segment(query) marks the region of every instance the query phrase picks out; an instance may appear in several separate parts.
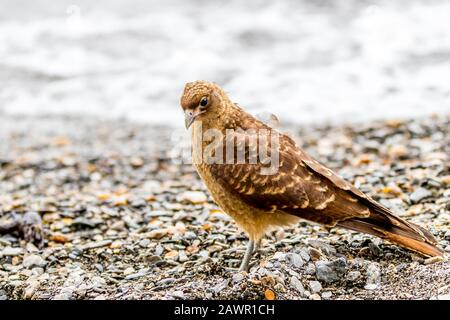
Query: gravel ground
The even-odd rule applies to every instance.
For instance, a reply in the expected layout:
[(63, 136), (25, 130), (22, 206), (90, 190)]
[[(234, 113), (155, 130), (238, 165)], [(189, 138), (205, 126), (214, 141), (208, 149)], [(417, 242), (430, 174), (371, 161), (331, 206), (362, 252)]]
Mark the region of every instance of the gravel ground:
[[(339, 229), (326, 230), (322, 227), (303, 222), (293, 228), (275, 231), (266, 238), (248, 274), (235, 273), (245, 248), (246, 236), (236, 228), (232, 220), (215, 206), (192, 167), (174, 163), (170, 158), (170, 129), (140, 125), (124, 121), (100, 121), (88, 118), (46, 117), (0, 117), (0, 227), (30, 216), (42, 221), (43, 241), (26, 242), (18, 231), (0, 236), (0, 299), (337, 299), (450, 299), (450, 265), (447, 257), (441, 262), (433, 263), (398, 247), (369, 236)], [(285, 127), (310, 153), (405, 218), (425, 226), (435, 235), (443, 249), (450, 253), (450, 172), (449, 168), (450, 140), (450, 118), (436, 117), (407, 121), (389, 121), (338, 127)]]

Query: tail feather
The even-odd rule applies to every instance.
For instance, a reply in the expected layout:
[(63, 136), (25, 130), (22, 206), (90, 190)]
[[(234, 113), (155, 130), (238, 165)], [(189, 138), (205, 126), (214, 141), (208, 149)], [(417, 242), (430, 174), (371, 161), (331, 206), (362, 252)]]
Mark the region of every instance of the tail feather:
[(389, 218), (394, 218), (396, 222), (395, 224), (388, 222), (390, 219), (384, 219), (378, 215), (372, 216), (368, 218), (354, 218), (342, 221), (337, 224), (338, 226), (353, 230), (355, 231), (367, 233), (381, 238), (411, 250), (430, 257), (443, 257), (443, 251), (436, 246), (436, 240), (430, 232), (419, 226), (389, 214)]

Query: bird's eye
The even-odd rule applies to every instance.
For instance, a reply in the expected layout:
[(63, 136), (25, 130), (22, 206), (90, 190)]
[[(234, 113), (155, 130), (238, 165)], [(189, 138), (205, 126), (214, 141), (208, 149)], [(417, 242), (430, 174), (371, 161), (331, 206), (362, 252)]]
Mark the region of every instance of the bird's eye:
[(204, 97), (200, 100), (200, 106), (205, 107), (207, 106), (208, 102), (208, 98)]

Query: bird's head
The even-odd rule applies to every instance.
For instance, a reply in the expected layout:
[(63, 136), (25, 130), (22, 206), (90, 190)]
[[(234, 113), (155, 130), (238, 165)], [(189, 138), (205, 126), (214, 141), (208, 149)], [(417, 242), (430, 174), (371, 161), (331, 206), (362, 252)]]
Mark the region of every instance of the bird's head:
[(185, 122), (186, 128), (189, 128), (195, 120), (204, 120), (221, 115), (221, 110), (224, 106), (223, 102), (226, 98), (226, 95), (220, 87), (214, 83), (202, 81), (194, 81), (186, 84), (180, 102), (182, 108), (185, 114)]

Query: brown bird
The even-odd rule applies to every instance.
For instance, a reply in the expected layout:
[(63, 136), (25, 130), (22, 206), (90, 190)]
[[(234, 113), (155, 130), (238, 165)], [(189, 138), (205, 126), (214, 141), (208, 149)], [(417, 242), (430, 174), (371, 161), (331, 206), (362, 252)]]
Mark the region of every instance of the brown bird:
[[(216, 203), (248, 234), (249, 243), (239, 270), (248, 270), (250, 259), (257, 243), (268, 232), (279, 226), (286, 226), (294, 224), (301, 218), (330, 227), (337, 226), (374, 235), (429, 257), (443, 256), (443, 251), (436, 247), (436, 241), (430, 232), (423, 228), (394, 215), (391, 211), (369, 197), (326, 167), (315, 160), (299, 147), (289, 136), (279, 133), (246, 112), (230, 100), (225, 92), (216, 84), (203, 81), (198, 81), (186, 84), (181, 100), (181, 105), (185, 113), (186, 128), (195, 123), (192, 134), (193, 144), (193, 163)], [(278, 165), (274, 173), (263, 172), (268, 168), (267, 162), (260, 161), (249, 163), (251, 153), (265, 148), (271, 156), (278, 154)], [(263, 132), (262, 137), (279, 135), (277, 143), (269, 139), (257, 139), (255, 133)], [(211, 136), (218, 137), (217, 133), (221, 133), (222, 146), (215, 141), (216, 148), (211, 148)], [(231, 159), (217, 160), (226, 155), (231, 144), (233, 153)], [(238, 150), (244, 151), (245, 163), (237, 158)]]

